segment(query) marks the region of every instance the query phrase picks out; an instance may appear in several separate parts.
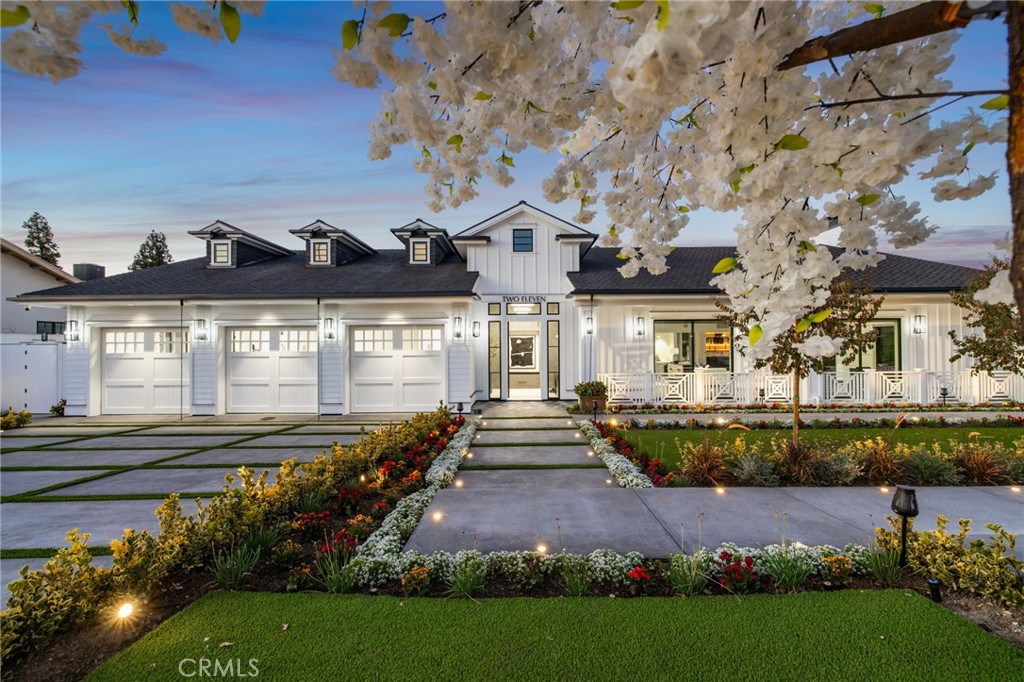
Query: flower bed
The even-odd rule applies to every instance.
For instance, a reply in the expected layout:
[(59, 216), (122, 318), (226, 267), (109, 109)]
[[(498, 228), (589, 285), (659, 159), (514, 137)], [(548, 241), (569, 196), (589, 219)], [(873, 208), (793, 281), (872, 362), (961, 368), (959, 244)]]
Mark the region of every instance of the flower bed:
[[(1004, 411), (1021, 410), (1024, 406), (1020, 402), (1012, 401), (1005, 403), (981, 403), (974, 405), (947, 405), (939, 403), (920, 404), (914, 403), (894, 403), (858, 404), (854, 405), (838, 403), (816, 404), (804, 404), (800, 406), (800, 411), (819, 412), (865, 413), (876, 412), (943, 412)], [(623, 404), (609, 405), (606, 411), (612, 414), (672, 414), (730, 412), (744, 412), (755, 413), (760, 412), (783, 413), (792, 411), (792, 403), (776, 403), (689, 405), (691, 404)], [(579, 411), (578, 406), (570, 406), (568, 411)]]
[(648, 488), (655, 487), (652, 479), (643, 473), (636, 463), (616, 449), (616, 445), (606, 440), (606, 436), (595, 425), (585, 421), (579, 421), (578, 425), (590, 442), (591, 446), (607, 467), (619, 485), (625, 488)]
[[(953, 417), (947, 418), (941, 415), (933, 418), (927, 417), (906, 417), (900, 414), (894, 418), (883, 417), (870, 419), (855, 417), (846, 420), (842, 418), (799, 420), (800, 429), (838, 429), (895, 428), (899, 426), (936, 428), (953, 427), (1024, 427), (1024, 417), (1012, 415), (999, 414), (992, 418), (984, 417)], [(668, 430), (715, 430), (736, 425), (753, 430), (790, 430), (793, 423), (791, 419), (779, 420), (746, 420), (738, 418), (727, 419), (720, 417), (714, 420), (700, 420), (691, 418), (684, 421), (676, 420), (641, 420), (633, 418), (621, 421), (609, 420), (612, 425), (622, 425), (631, 429)]]

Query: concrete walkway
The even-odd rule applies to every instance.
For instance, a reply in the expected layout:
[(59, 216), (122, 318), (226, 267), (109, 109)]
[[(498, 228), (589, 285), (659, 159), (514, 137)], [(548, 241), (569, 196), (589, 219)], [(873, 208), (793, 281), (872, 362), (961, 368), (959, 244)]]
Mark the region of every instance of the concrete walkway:
[[(639, 551), (650, 557), (663, 557), (683, 549), (689, 552), (699, 543), (713, 548), (726, 541), (757, 547), (778, 542), (782, 537), (810, 545), (870, 544), (875, 526), (885, 526), (893, 490), (873, 487), (841, 488), (788, 487), (784, 488), (665, 488), (633, 491), (619, 488), (577, 430), (567, 423), (561, 427), (551, 403), (504, 403), (485, 409), (474, 447), (452, 486), (438, 493), (405, 548), (425, 552), (476, 549), (483, 551), (530, 551), (542, 545), (549, 551), (588, 553), (605, 547), (621, 553)], [(973, 537), (989, 537), (985, 524), (998, 523), (1010, 532), (1024, 535), (1024, 492), (1010, 487), (946, 487), (917, 489), (921, 513), (916, 527), (934, 530), (936, 514), (948, 516), (955, 531), (957, 518), (973, 519)], [(1018, 556), (1024, 559), (1024, 540), (1017, 547)]]

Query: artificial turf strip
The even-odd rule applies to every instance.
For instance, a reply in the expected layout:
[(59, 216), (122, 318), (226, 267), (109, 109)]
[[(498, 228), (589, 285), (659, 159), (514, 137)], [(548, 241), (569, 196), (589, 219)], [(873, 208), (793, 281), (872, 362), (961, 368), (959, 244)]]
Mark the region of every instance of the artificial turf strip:
[[(45, 548), (6, 548), (0, 549), (0, 559), (6, 560), (11, 559), (50, 558), (57, 554), (60, 548), (50, 547)], [(86, 549), (91, 556), (107, 556), (112, 555), (112, 549), (108, 546), (90, 546)]]
[(188, 607), (85, 678), (93, 682), (133, 680), (180, 680), (182, 660), (207, 658), (221, 663), (256, 660), (260, 680), (718, 680), (991, 680), (1017, 679), (1024, 666), (1024, 653), (917, 594), (897, 590), (691, 599), (617, 599), (601, 598), (457, 600), (263, 593), (214, 593)]
[(463, 463), (459, 468), (460, 471), (483, 470), (515, 470), (538, 469), (602, 469), (607, 468), (602, 463), (591, 463), (543, 464), (467, 464)]

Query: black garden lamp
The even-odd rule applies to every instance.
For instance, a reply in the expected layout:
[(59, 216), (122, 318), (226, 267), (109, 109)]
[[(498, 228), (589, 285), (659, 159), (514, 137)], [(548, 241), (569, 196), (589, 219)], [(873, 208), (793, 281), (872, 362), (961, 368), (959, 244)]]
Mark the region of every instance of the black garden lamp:
[(765, 399), (765, 395), (766, 393), (764, 388), (760, 388), (762, 389), (759, 389), (759, 393), (760, 403), (764, 405)]
[(915, 489), (901, 486), (897, 486), (896, 490), (891, 503), (891, 510), (902, 518), (901, 530), (901, 543), (900, 568), (905, 567), (907, 563), (907, 529), (908, 519), (918, 516), (919, 512)]
[(948, 388), (944, 387), (940, 387), (940, 396), (943, 406), (945, 406), (948, 395)]
[(464, 406), (462, 402), (458, 402), (456, 407), (458, 415), (461, 417), (463, 410), (464, 410)]
[(593, 412), (593, 422), (596, 426), (597, 421), (598, 403), (597, 399), (592, 399), (591, 404)]

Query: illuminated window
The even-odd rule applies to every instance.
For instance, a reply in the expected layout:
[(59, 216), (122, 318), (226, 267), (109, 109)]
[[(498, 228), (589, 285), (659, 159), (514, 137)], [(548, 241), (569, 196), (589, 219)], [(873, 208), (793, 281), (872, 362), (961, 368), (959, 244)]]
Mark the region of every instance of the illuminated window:
[(108, 355), (119, 355), (139, 353), (144, 352), (145, 347), (144, 336), (144, 332), (120, 331), (110, 331), (105, 333), (105, 353)]
[(279, 350), (285, 352), (316, 352), (317, 346), (316, 331), (303, 329), (289, 329), (278, 331)]
[(393, 330), (389, 329), (356, 329), (353, 333), (353, 350), (356, 352), (388, 352), (393, 350)]
[(404, 350), (421, 351), (441, 351), (441, 329), (437, 328), (435, 329), (402, 329), (402, 346)]
[(311, 264), (329, 264), (329, 242), (325, 240), (323, 241), (313, 241), (311, 245)]
[(236, 329), (231, 331), (231, 342), (232, 352), (238, 353), (255, 352), (267, 352), (270, 348), (270, 331), (265, 329)]
[(488, 315), (501, 315), (501, 308), (499, 303), (488, 303)]
[(430, 259), (429, 254), (429, 240), (411, 240), (411, 262), (416, 263), (429, 263)]

